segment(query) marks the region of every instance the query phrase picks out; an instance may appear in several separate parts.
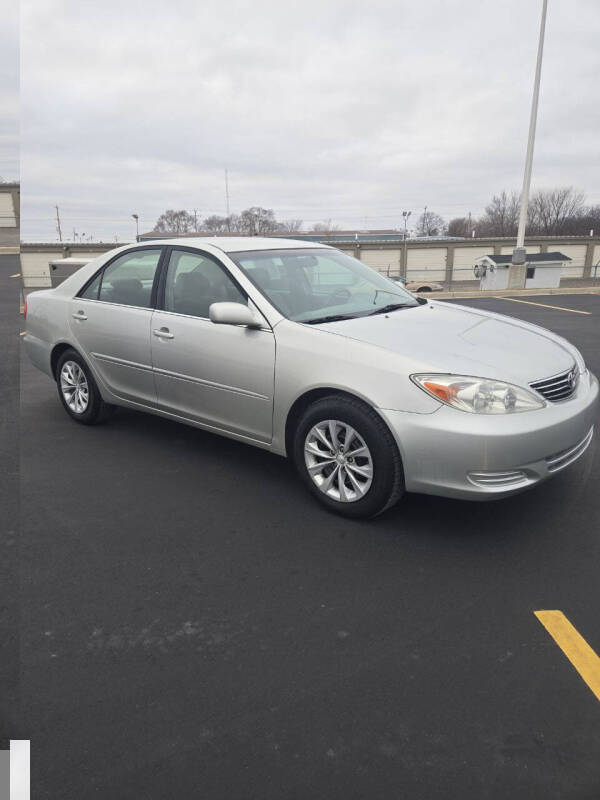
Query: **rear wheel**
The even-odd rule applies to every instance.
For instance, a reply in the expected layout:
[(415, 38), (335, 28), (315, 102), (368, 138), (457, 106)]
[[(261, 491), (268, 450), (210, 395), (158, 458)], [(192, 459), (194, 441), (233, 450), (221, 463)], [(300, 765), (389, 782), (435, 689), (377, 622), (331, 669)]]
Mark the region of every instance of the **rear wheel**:
[(111, 416), (114, 411), (115, 407), (104, 402), (89, 368), (81, 356), (73, 349), (67, 349), (59, 358), (55, 375), (60, 399), (65, 409), (71, 418), (80, 423), (90, 425), (103, 422)]
[(306, 410), (299, 421), (294, 440), (294, 461), (303, 480), (315, 497), (328, 508), (348, 517), (365, 518), (376, 516), (394, 504), (403, 493), (404, 485), (401, 461), (395, 441), (385, 423), (372, 408), (353, 398), (333, 395), (319, 400)]

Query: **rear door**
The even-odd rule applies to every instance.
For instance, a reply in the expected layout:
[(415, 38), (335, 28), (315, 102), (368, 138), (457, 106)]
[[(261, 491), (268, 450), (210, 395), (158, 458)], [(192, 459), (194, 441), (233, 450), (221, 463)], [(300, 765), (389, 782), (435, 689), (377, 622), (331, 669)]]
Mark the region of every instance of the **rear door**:
[(70, 304), (70, 325), (76, 342), (110, 391), (121, 398), (151, 406), (157, 405), (151, 355), (151, 321), (157, 286), (158, 267), (163, 251), (162, 247), (152, 246), (128, 251), (108, 262), (99, 273)]
[(209, 308), (212, 303), (222, 301), (248, 303), (247, 297), (217, 257), (195, 250), (172, 248), (163, 272), (164, 277), (159, 302), (163, 306), (154, 312), (152, 320), (152, 358), (159, 408), (219, 429), (233, 432), (266, 442), (272, 439), (272, 422), (275, 350), (274, 334), (266, 322), (262, 329), (212, 323), (209, 318)]

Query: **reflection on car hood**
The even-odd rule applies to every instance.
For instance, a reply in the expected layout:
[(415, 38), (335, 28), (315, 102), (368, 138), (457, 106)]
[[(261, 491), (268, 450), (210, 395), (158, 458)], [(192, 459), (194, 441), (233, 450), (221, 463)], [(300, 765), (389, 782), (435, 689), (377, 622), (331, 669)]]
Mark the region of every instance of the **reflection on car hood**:
[(511, 318), (474, 309), (437, 302), (392, 312), (387, 315), (377, 315), (318, 325), (315, 328), (390, 350), (403, 356), (411, 362), (411, 371), (438, 372), (473, 375), (498, 379), (522, 385), (567, 370), (573, 366), (574, 358), (558, 338), (548, 331)]

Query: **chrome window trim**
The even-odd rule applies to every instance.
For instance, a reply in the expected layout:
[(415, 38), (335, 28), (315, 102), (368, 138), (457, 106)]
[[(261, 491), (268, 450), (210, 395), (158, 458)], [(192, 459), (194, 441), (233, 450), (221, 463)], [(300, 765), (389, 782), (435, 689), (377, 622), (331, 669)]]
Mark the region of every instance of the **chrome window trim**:
[[(151, 300), (154, 295), (157, 284), (157, 277), (160, 281), (160, 276), (163, 268), (163, 264), (167, 249), (164, 244), (145, 244), (136, 243), (135, 245), (131, 245), (129, 249), (121, 249), (113, 256), (106, 261), (88, 278), (71, 299), (74, 300), (85, 300), (91, 302), (102, 302), (117, 305), (124, 305), (120, 304), (110, 303), (110, 301), (102, 301), (98, 298), (87, 298), (82, 295), (90, 287), (99, 275), (100, 276), (99, 293), (101, 289), (103, 276), (104, 271), (118, 259), (131, 253), (136, 253), (142, 251), (159, 250), (159, 257), (155, 271), (151, 295)], [(146, 308), (154, 309), (155, 305), (141, 307), (125, 304), (125, 307)]]
[(137, 306), (129, 304), (116, 303), (109, 301), (76, 296), (72, 298), (72, 302), (78, 301), (82, 302), (95, 303), (130, 309), (130, 308), (147, 311), (153, 313), (156, 309), (152, 306)]
[[(151, 311), (170, 316), (180, 317), (193, 320), (198, 320), (203, 322), (207, 322), (218, 327), (224, 327), (222, 326), (212, 322), (211, 318), (193, 315), (189, 315), (163, 309), (156, 308)], [(272, 327), (261, 326), (260, 328), (250, 328), (254, 331), (267, 331), (265, 332), (273, 333)], [(249, 326), (239, 325), (227, 325), (226, 327), (244, 328)], [(256, 308), (264, 319), (264, 316), (256, 306)]]

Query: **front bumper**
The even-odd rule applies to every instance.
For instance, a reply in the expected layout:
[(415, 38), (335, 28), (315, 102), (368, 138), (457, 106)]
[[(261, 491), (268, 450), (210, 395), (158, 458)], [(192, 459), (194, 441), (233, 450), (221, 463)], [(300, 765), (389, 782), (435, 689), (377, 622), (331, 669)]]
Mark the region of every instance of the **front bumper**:
[(557, 473), (580, 457), (592, 441), (593, 428), (598, 412), (598, 380), (588, 371), (580, 380), (577, 390), (569, 400), (548, 404), (541, 410), (502, 416), (490, 416), (467, 413), (445, 406), (430, 414), (417, 414), (379, 409), (394, 434), (403, 459), (406, 489), (410, 491), (466, 499), (493, 499), (509, 495), (534, 485)]

